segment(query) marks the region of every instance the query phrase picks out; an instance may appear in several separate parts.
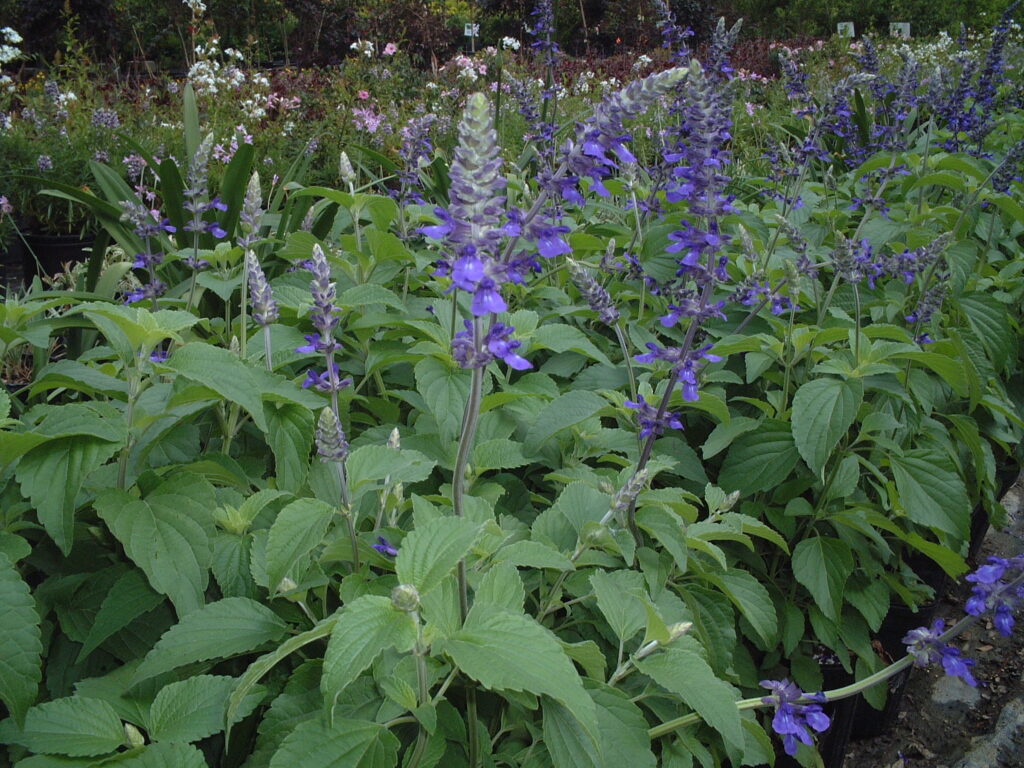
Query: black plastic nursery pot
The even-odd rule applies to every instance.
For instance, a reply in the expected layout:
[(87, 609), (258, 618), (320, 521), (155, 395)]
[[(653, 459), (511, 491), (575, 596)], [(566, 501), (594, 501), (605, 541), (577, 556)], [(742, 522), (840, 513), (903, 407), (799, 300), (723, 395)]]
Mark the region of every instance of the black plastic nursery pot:
[(21, 284), (23, 277), (23, 243), (16, 237), (0, 249), (0, 287), (5, 293), (15, 289)]
[(86, 261), (95, 242), (95, 236), (27, 234), (25, 240), (28, 247), (24, 249), (23, 262), (24, 279), (30, 280), (35, 276), (50, 276), (61, 272), (67, 263), (78, 263)]

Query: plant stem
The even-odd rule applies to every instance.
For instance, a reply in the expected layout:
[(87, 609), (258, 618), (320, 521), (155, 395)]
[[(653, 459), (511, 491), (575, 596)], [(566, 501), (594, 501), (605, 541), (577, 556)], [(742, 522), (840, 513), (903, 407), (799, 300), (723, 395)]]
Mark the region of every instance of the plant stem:
[(131, 433), (134, 417), (134, 412), (137, 399), (142, 390), (141, 383), (141, 372), (138, 366), (138, 356), (136, 356), (134, 369), (129, 376), (128, 385), (128, 398), (125, 416), (127, 427), (127, 435), (125, 444), (121, 451), (118, 461), (118, 472), (117, 487), (123, 491), (126, 485), (127, 467), (128, 461), (133, 443)]
[(263, 326), (263, 334), (266, 366), (268, 371), (273, 372), (273, 368), (271, 354), (271, 338), (270, 325)]
[(622, 328), (621, 323), (617, 322), (613, 327), (622, 352), (628, 375), (632, 400), (636, 402), (638, 396), (635, 375), (630, 354), (628, 350), (628, 343), (624, 332)]

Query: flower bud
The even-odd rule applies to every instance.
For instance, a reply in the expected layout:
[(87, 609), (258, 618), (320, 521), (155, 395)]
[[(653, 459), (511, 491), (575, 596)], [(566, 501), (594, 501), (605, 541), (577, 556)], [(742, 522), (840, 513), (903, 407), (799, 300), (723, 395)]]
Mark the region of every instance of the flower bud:
[(397, 427), (395, 427), (390, 434), (387, 443), (388, 447), (394, 450), (400, 450), (400, 435), (399, 431)]
[(406, 584), (402, 584), (395, 587), (391, 593), (391, 601), (395, 608), (410, 613), (418, 610), (420, 605), (420, 599), (418, 591), (413, 585)]
[(356, 180), (356, 174), (349, 158), (346, 152), (342, 151), (339, 158), (339, 173), (342, 180), (347, 184), (354, 184)]
[(145, 745), (145, 739), (140, 730), (130, 723), (125, 722), (124, 725), (124, 730), (127, 742), (133, 748), (141, 747)]

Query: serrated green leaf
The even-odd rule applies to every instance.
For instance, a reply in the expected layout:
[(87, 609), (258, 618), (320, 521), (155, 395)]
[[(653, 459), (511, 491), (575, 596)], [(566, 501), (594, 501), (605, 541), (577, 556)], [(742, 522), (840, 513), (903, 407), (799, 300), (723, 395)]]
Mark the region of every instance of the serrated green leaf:
[(747, 620), (765, 646), (770, 646), (775, 640), (778, 628), (778, 618), (768, 591), (753, 575), (746, 571), (733, 569), (721, 573), (707, 574), (705, 578), (720, 589), (739, 610)]
[(523, 456), (521, 444), (511, 440), (502, 438), (483, 441), (474, 448), (471, 465), (478, 474), (486, 470), (503, 469), (515, 469), (531, 462)]
[(730, 447), (720, 472), (717, 484), (728, 492), (739, 490), (744, 496), (772, 489), (787, 479), (799, 460), (799, 454), (787, 422), (767, 420), (756, 429), (737, 438)]
[(355, 499), (384, 479), (391, 483), (414, 483), (427, 479), (436, 463), (415, 450), (396, 450), (385, 445), (364, 445), (352, 451), (346, 461), (349, 485)]
[[(198, 675), (182, 681), (170, 683), (162, 688), (151, 705), (148, 730), (152, 739), (159, 742), (195, 742), (222, 731), (225, 727), (225, 712), (228, 698), (237, 683), (236, 679), (228, 676)], [(261, 692), (249, 696), (246, 703), (235, 715), (235, 721), (241, 720), (256, 707), (263, 696)]]
[(114, 584), (104, 599), (93, 621), (78, 657), (79, 664), (105, 640), (128, 625), (137, 618), (154, 609), (164, 601), (164, 597), (153, 590), (142, 573), (133, 569), (122, 575)]
[(374, 284), (362, 284), (350, 288), (342, 292), (338, 297), (337, 304), (342, 307), (361, 309), (369, 305), (385, 305), (400, 310), (404, 310), (405, 306), (401, 299), (392, 292), (380, 285)]
[(292, 568), (322, 542), (334, 514), (333, 508), (326, 503), (313, 499), (299, 499), (281, 509), (270, 528), (266, 551), (268, 582), (274, 592)]
[(437, 424), (441, 443), (447, 443), (455, 439), (458, 434), (470, 387), (469, 378), (464, 371), (435, 358), (427, 358), (417, 363), (414, 369), (417, 387)]
[(856, 379), (819, 378), (809, 381), (799, 387), (794, 395), (792, 417), (792, 435), (800, 455), (816, 475), (820, 475), (833, 450), (852, 425), (863, 397), (863, 385)]
[(556, 398), (541, 410), (529, 430), (524, 443), (525, 450), (529, 453), (535, 453), (541, 446), (560, 432), (593, 416), (608, 405), (607, 401), (593, 392), (582, 390), (569, 392)]
[(646, 507), (639, 510), (636, 515), (637, 525), (655, 538), (672, 556), (676, 563), (681, 575), (686, 573), (688, 565), (688, 553), (687, 538), (681, 518), (669, 511), (659, 507)]
[(395, 607), (389, 598), (375, 595), (363, 595), (344, 607), (334, 625), (324, 658), (321, 688), (327, 702), (334, 702), (344, 689), (361, 675), (383, 651), (392, 648), (404, 653), (412, 648), (417, 638), (417, 629), (415, 621), (410, 614)]
[(436, 643), (440, 651), (449, 655), (459, 669), (488, 689), (522, 691), (549, 696), (567, 707), (583, 727), (592, 742), (597, 743), (598, 731), (595, 705), (583, 688), (581, 679), (555, 637), (529, 617), (510, 613), (486, 604), (472, 607), (463, 628), (451, 637)]
[(341, 768), (392, 768), (397, 764), (400, 741), (384, 726), (373, 722), (335, 718), (333, 724), (327, 726), (319, 719), (310, 720), (300, 723), (283, 741), (270, 762), (270, 768)]
[(921, 525), (933, 527), (964, 539), (968, 533), (971, 510), (965, 486), (953, 463), (945, 454), (929, 449), (919, 449), (905, 452), (903, 456), (889, 456), (899, 498), (899, 505), (911, 520)]
[(597, 684), (592, 687), (588, 684), (588, 692), (596, 705), (601, 738), (602, 765), (606, 768), (655, 768), (657, 761), (651, 750), (651, 740), (648, 734), (648, 724), (641, 709), (630, 700), (627, 695), (607, 685)]
[(817, 536), (801, 540), (794, 548), (792, 556), (792, 570), (797, 581), (807, 588), (825, 616), (834, 621), (839, 620), (843, 604), (843, 590), (846, 582), (853, 571), (854, 563), (849, 546), (841, 540), (828, 537)]
[(24, 559), (30, 555), (32, 551), (32, 547), (27, 540), (20, 536), (6, 531), (0, 531), (0, 554), (5, 555), (12, 563), (16, 563)]
[(115, 757), (102, 763), (103, 767), (114, 766), (118, 768), (209, 768), (202, 752), (195, 747), (187, 744), (175, 742), (151, 744), (122, 753)]
[(138, 682), (186, 664), (232, 656), (251, 651), (267, 643), (279, 640), (285, 633), (288, 625), (266, 606), (248, 598), (234, 597), (211, 603), (189, 614), (164, 633), (152, 650), (147, 654), (134, 676), (134, 682)]
[(446, 577), (468, 553), (482, 533), (482, 526), (465, 519), (454, 517), (443, 517), (435, 519), (415, 528), (403, 541), (395, 562), (396, 571), (400, 583), (414, 585), (421, 596), (428, 593)]
[(582, 331), (577, 328), (562, 323), (549, 323), (536, 328), (531, 337), (531, 346), (549, 349), (560, 353), (571, 351), (585, 356), (606, 366), (612, 366), (611, 362), (593, 343)]
[(596, 742), (587, 733), (581, 724), (567, 707), (552, 699), (545, 699), (543, 706), (543, 741), (552, 759), (554, 765), (560, 768), (602, 768), (603, 762), (600, 752), (601, 739)]
[(552, 569), (560, 571), (574, 570), (575, 566), (572, 560), (562, 553), (540, 542), (522, 540), (501, 548), (493, 557), (496, 562), (506, 562), (515, 566), (542, 569)]
[(97, 512), (124, 547), (127, 555), (146, 575), (154, 590), (171, 598), (180, 617), (203, 606), (211, 556), (210, 535), (214, 532), (210, 512), (216, 506), (212, 488), (204, 479), (190, 473), (179, 473), (163, 483), (141, 500), (123, 491), (111, 490), (103, 493), (94, 503)]
[(702, 446), (702, 454), (704, 459), (710, 459), (726, 448), (738, 437), (757, 428), (760, 423), (759, 420), (748, 417), (738, 416), (725, 423), (718, 424), (712, 431)]
[(484, 575), (474, 593), (474, 603), (487, 603), (515, 613), (524, 613), (525, 591), (522, 579), (514, 565), (506, 562), (494, 564)]
[(640, 671), (671, 692), (679, 696), (685, 704), (695, 711), (712, 727), (720, 733), (727, 744), (742, 744), (744, 736), (736, 703), (739, 697), (734, 688), (716, 676), (710, 666), (694, 651), (669, 647), (635, 663)]
[(966, 316), (973, 331), (981, 340), (997, 372), (1003, 371), (1016, 352), (1018, 339), (1012, 332), (1006, 306), (988, 294), (974, 293), (959, 297), (958, 304)]
[(16, 477), (22, 488), (22, 493), (30, 499), (44, 528), (65, 555), (70, 553), (74, 537), (73, 531), (77, 497), (85, 479), (91, 472), (104, 464), (120, 447), (119, 443), (80, 436), (54, 440), (33, 449), (23, 456), (17, 468)]
[(297, 492), (305, 481), (309, 470), (310, 462), (309, 457), (315, 429), (315, 418), (312, 412), (306, 408), (298, 405), (285, 403), (276, 405), (266, 403), (265, 412), (268, 427), (267, 432), (267, 439), (275, 458), (277, 486), (283, 490)]
[(28, 587), (21, 578), (13, 563), (4, 554), (0, 554), (0, 657), (0, 697), (17, 723), (22, 724), (27, 710), (35, 699), (41, 675), (41, 663), (42, 647), (38, 613)]
[(608, 572), (598, 570), (591, 575), (590, 582), (595, 594), (598, 607), (613, 631), (622, 643), (627, 642), (646, 625), (646, 612), (644, 606), (647, 597), (642, 576), (639, 572), (623, 570)]
[(257, 426), (264, 432), (267, 428), (261, 397), (261, 379), (252, 368), (245, 364), (231, 351), (200, 342), (192, 342), (176, 349), (165, 365), (181, 375), (205, 386), (227, 400), (236, 403), (246, 410)]
[(24, 727), (16, 738), (17, 742), (34, 752), (46, 754), (58, 754), (72, 756), (91, 756), (107, 754), (119, 748), (125, 742), (125, 732), (121, 721), (114, 709), (104, 701), (74, 696), (58, 699), (34, 706), (26, 714)]

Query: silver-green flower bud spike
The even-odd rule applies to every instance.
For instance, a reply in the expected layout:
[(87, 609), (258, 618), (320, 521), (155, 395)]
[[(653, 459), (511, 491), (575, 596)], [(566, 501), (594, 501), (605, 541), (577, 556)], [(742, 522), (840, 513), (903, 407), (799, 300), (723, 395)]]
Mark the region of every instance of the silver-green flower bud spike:
[(242, 210), (240, 214), (240, 227), (244, 236), (239, 240), (239, 244), (246, 247), (256, 240), (260, 227), (263, 213), (262, 208), (262, 196), (258, 172), (254, 171), (249, 180), (244, 198)]
[(343, 461), (349, 454), (349, 445), (343, 430), (341, 426), (330, 407), (325, 407), (320, 414), (316, 430), (315, 439), (318, 453), (322, 461)]
[(601, 321), (607, 325), (614, 325), (620, 315), (608, 291), (596, 280), (588, 269), (574, 260), (566, 258), (574, 282), (591, 309), (597, 313)]
[(350, 159), (345, 151), (341, 151), (339, 159), (339, 174), (341, 178), (351, 189), (354, 185), (357, 178)]
[(645, 468), (633, 474), (623, 487), (613, 497), (609, 511), (601, 522), (606, 523), (613, 517), (627, 511), (632, 505), (645, 486), (649, 475), (649, 471)]
[(504, 207), (503, 191), (507, 183), (501, 173), (502, 161), (498, 139), (494, 126), (490, 102), (482, 93), (475, 93), (469, 97), (459, 128), (459, 143), (455, 150), (451, 168), (450, 213), (460, 231), (452, 233), (452, 240), (474, 246), (485, 253), (492, 251), (502, 234), (498, 232)]
[(401, 447), (400, 442), (400, 434), (398, 429), (396, 426), (390, 434), (386, 445), (393, 450), (400, 450)]

